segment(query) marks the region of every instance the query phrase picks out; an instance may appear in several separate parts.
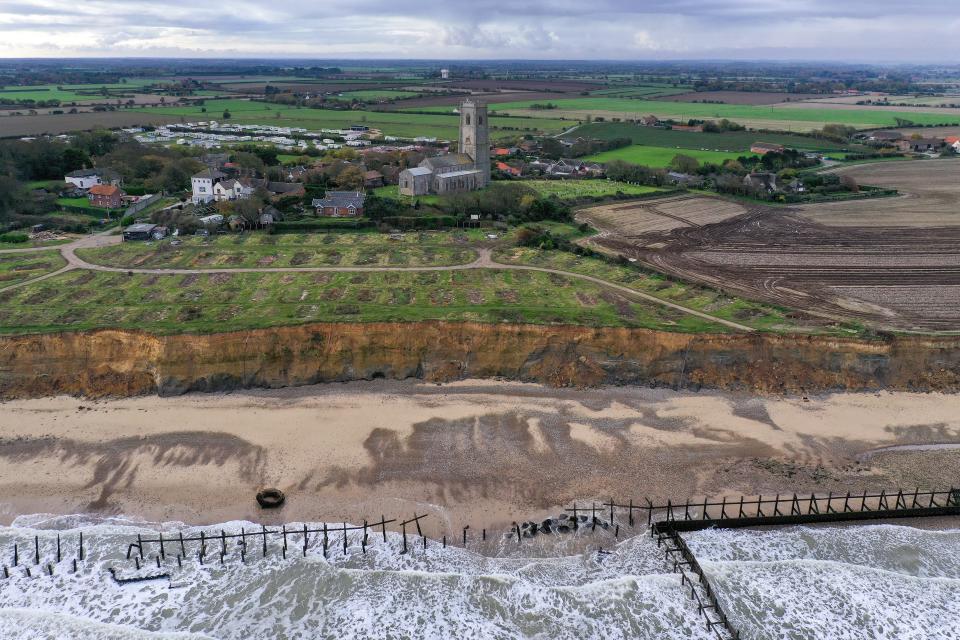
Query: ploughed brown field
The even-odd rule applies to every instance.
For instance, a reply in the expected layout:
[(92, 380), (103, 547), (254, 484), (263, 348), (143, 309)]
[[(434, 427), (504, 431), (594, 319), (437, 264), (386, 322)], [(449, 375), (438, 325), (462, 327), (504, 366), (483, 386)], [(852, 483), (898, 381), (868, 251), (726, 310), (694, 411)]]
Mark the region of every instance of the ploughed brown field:
[[(489, 104), (506, 103), (521, 101), (538, 100), (546, 101), (567, 98), (565, 94), (554, 92), (540, 92), (506, 91), (504, 92), (472, 92), (473, 97), (480, 99)], [(445, 106), (455, 107), (461, 103), (466, 95), (466, 92), (454, 95), (441, 95), (407, 99), (385, 106), (389, 110), (403, 110), (428, 107)], [(411, 86), (411, 90), (416, 88)]]
[(528, 80), (497, 80), (467, 80), (447, 82), (442, 83), (442, 86), (454, 89), (464, 89), (488, 91), (529, 91), (571, 93), (596, 90), (605, 86), (601, 83), (570, 81)]
[(168, 124), (180, 121), (180, 116), (162, 115), (153, 113), (116, 111), (114, 112), (91, 112), (74, 114), (44, 115), (0, 116), (0, 138), (50, 134), (54, 135), (64, 133), (88, 130), (98, 127), (108, 128)]
[(730, 203), (714, 198), (716, 223), (702, 211), (704, 198), (646, 200), (634, 209), (625, 208), (630, 203), (618, 203), (619, 211), (598, 214), (588, 209), (579, 215), (597, 222), (604, 232), (592, 241), (599, 247), (631, 257), (671, 274), (829, 319), (865, 322), (882, 329), (917, 331), (960, 331), (960, 160), (879, 163), (854, 167), (843, 170), (863, 184), (895, 186), (906, 196), (786, 208), (754, 205), (735, 214)]
[(692, 92), (655, 98), (663, 101), (680, 102), (720, 101), (727, 104), (742, 105), (767, 105), (785, 102), (793, 102), (819, 98), (823, 98), (823, 94), (809, 94), (774, 92), (722, 91), (706, 91), (704, 92)]

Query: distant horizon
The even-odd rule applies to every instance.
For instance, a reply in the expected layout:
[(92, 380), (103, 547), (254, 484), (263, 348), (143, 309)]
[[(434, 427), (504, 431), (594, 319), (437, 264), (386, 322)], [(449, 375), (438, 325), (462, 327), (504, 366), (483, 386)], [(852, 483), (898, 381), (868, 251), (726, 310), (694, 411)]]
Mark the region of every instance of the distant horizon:
[(944, 0), (917, 0), (908, 4), (883, 0), (794, 0), (677, 0), (667, 5), (647, 0), (595, 0), (588, 7), (572, 0), (531, 0), (522, 4), (493, 0), (476, 0), (466, 5), (427, 0), (415, 4), (369, 0), (327, 0), (318, 6), (287, 0), (275, 0), (269, 4), (252, 0), (235, 0), (229, 10), (185, 0), (169, 0), (161, 4), (132, 0), (105, 0), (67, 5), (53, 0), (12, 0), (0, 7), (0, 59), (75, 59), (128, 58), (233, 59), (480, 60), (557, 60), (602, 61), (707, 60), (906, 64), (946, 64), (960, 58), (960, 47), (955, 38), (960, 20), (951, 16), (953, 7)]

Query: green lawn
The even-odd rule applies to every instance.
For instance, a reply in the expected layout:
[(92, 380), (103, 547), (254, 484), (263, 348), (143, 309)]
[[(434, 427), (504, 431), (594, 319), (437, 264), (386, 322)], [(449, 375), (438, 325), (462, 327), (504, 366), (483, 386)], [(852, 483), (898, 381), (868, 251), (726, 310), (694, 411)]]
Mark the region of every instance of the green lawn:
[[(542, 196), (556, 196), (562, 199), (575, 199), (581, 197), (596, 197), (611, 196), (620, 193), (630, 195), (645, 195), (662, 191), (662, 189), (607, 180), (522, 180), (516, 182), (534, 190)], [(375, 189), (374, 193), (380, 196), (396, 199), (409, 204), (418, 201), (423, 204), (436, 204), (442, 201), (442, 196), (430, 195), (414, 197), (400, 195), (398, 186), (392, 185)]]
[(686, 332), (723, 332), (726, 328), (653, 303), (634, 301), (593, 284), (544, 273), (497, 270), (458, 270), (439, 272), (376, 272), (285, 274), (236, 273), (177, 276), (74, 271), (0, 294), (0, 333), (31, 333), (102, 328), (127, 328), (163, 333), (212, 332), (306, 323), (339, 321), (358, 322), (435, 320), (643, 327)]
[(807, 136), (779, 133), (760, 133), (747, 131), (718, 133), (701, 133), (644, 126), (630, 123), (591, 123), (580, 126), (566, 137), (573, 140), (579, 137), (603, 140), (611, 140), (617, 138), (630, 138), (635, 144), (642, 145), (710, 151), (735, 152), (739, 154), (748, 152), (753, 143), (760, 141), (783, 145), (787, 147), (808, 151), (832, 151), (845, 149), (852, 151), (865, 151), (870, 150), (862, 145), (835, 142), (828, 140)]
[(496, 105), (496, 111), (503, 113), (519, 111), (525, 115), (547, 118), (576, 115), (572, 112), (603, 114), (617, 114), (621, 117), (652, 114), (662, 118), (687, 119), (717, 119), (726, 118), (739, 121), (826, 123), (846, 124), (864, 128), (873, 127), (895, 126), (897, 116), (919, 124), (939, 124), (960, 122), (960, 113), (917, 113), (888, 110), (843, 109), (831, 108), (827, 105), (815, 107), (709, 104), (644, 100), (610, 97), (582, 97), (549, 101), (558, 106), (557, 110), (528, 111), (537, 101), (521, 101)]
[(735, 159), (744, 155), (749, 156), (754, 154), (739, 152), (726, 152), (706, 151), (682, 148), (673, 148), (637, 145), (600, 153), (584, 159), (598, 162), (608, 162), (614, 160), (622, 160), (630, 163), (654, 167), (667, 167), (675, 156), (680, 154), (692, 157), (703, 163), (709, 163), (721, 164), (728, 159)]
[(57, 100), (64, 102), (97, 101), (110, 98), (101, 95), (100, 90), (105, 88), (116, 99), (115, 94), (121, 93), (125, 94), (134, 93), (146, 86), (160, 80), (154, 77), (144, 79), (129, 79), (127, 83), (75, 85), (51, 85), (19, 86), (0, 86), (0, 98), (18, 100), (34, 100), (38, 101)]
[(474, 261), (477, 255), (465, 239), (453, 233), (423, 232), (403, 234), (402, 239), (390, 239), (388, 235), (373, 233), (288, 234), (269, 235), (258, 233), (210, 238), (189, 237), (178, 239), (179, 245), (174, 246), (171, 239), (153, 243), (130, 242), (108, 247), (77, 251), (89, 263), (128, 268), (179, 268), (184, 269), (273, 267), (319, 267), (354, 266), (358, 267), (397, 266), (407, 267), (460, 265)]
[[(402, 137), (435, 137), (441, 139), (456, 140), (459, 130), (459, 117), (452, 113), (414, 114), (401, 112), (343, 111), (303, 108), (246, 100), (227, 99), (223, 100), (208, 100), (204, 106), (188, 105), (179, 105), (168, 107), (147, 107), (139, 110), (145, 113), (172, 116), (182, 116), (189, 121), (220, 120), (225, 110), (231, 111), (231, 123), (260, 124), (308, 128), (314, 130), (329, 128), (341, 129), (356, 124), (361, 124), (381, 130), (384, 134)], [(557, 133), (568, 127), (566, 123), (535, 118), (521, 118), (491, 117), (491, 137), (514, 137), (519, 133)]]
[[(66, 262), (58, 251), (43, 251), (18, 254), (0, 254), (0, 289), (55, 271), (66, 266)], [(19, 248), (29, 247), (29, 244), (21, 244)], [(0, 243), (2, 249), (8, 246)]]

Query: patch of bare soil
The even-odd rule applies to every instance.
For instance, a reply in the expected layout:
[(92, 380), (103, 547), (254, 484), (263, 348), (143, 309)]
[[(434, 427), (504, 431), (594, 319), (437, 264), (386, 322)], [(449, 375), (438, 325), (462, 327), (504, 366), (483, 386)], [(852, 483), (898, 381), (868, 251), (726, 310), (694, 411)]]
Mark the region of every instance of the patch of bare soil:
[(451, 290), (438, 289), (432, 291), (430, 294), (430, 298), (431, 304), (445, 306), (453, 302), (454, 298), (454, 294)]
[(519, 300), (519, 294), (517, 290), (513, 289), (501, 289), (496, 292), (497, 297), (501, 302), (510, 303), (517, 303)]
[(277, 255), (268, 255), (260, 258), (256, 263), (258, 267), (267, 267), (273, 264), (277, 261), (278, 257)]
[(482, 292), (478, 290), (469, 290), (467, 293), (467, 298), (470, 303), (477, 305), (482, 304), (486, 301)]

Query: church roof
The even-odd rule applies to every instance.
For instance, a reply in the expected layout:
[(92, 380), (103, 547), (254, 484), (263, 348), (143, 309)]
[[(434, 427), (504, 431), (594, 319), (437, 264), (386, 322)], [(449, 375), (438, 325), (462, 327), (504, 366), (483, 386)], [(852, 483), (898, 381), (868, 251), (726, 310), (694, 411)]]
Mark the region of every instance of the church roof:
[(430, 168), (424, 167), (415, 167), (404, 170), (414, 176), (421, 176), (430, 175), (434, 172)]
[(456, 171), (441, 174), (436, 177), (440, 180), (444, 180), (452, 178), (468, 176), (468, 175), (481, 174), (482, 171), (475, 169)]
[(451, 155), (440, 156), (428, 158), (423, 161), (420, 166), (434, 170), (451, 167), (460, 166), (473, 165), (474, 161), (469, 155), (463, 154), (449, 154)]

